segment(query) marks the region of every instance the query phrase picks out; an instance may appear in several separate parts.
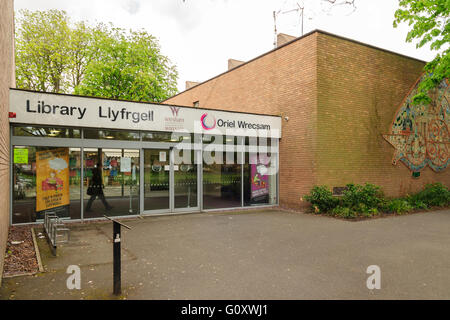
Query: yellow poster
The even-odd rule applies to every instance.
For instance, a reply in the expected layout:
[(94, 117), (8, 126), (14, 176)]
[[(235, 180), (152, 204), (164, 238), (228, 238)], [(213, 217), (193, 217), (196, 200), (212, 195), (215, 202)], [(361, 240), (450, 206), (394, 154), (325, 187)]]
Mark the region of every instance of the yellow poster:
[(40, 151), (36, 152), (36, 210), (37, 212), (61, 206), (68, 205), (70, 201), (69, 196), (69, 170), (68, 166), (69, 160), (69, 148), (59, 148), (54, 150)]

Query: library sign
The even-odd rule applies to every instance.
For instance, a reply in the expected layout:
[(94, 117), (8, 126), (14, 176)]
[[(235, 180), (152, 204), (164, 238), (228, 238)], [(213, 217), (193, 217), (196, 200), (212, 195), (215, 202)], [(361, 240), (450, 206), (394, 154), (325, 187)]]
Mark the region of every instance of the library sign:
[(10, 123), (57, 126), (102, 128), (132, 130), (179, 132), (205, 132), (225, 135), (233, 130), (239, 132), (234, 135), (256, 136), (264, 136), (276, 138), (281, 138), (281, 118), (277, 116), (269, 116), (205, 109), (165, 105), (161, 104), (143, 103), (68, 95), (27, 91), (23, 90), (10, 89), (10, 111), (13, 115), (10, 119)]

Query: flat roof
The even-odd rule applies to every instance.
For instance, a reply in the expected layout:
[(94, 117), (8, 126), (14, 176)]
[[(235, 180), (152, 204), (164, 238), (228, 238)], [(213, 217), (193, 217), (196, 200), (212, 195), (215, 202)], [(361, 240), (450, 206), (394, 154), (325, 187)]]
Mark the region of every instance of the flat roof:
[(319, 29), (315, 29), (307, 33), (273, 49), (264, 53), (237, 66), (229, 70), (227, 70), (221, 73), (194, 86), (184, 90), (163, 101), (164, 102), (168, 100), (192, 89), (198, 86), (215, 79), (223, 75), (233, 71), (245, 65), (263, 57), (276, 51), (295, 42), (305, 38), (315, 33), (320, 33), (337, 38), (348, 41), (371, 48), (393, 54), (401, 57), (410, 59), (418, 61), (425, 64), (428, 62), (419, 59), (402, 54), (382, 48), (342, 36), (325, 31)]

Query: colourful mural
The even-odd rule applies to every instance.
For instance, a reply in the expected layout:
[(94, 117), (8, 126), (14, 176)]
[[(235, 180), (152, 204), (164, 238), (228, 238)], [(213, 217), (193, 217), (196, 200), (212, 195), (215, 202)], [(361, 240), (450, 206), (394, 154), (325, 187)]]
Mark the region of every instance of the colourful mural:
[(432, 169), (437, 172), (442, 171), (448, 167), (450, 161), (449, 156), (450, 138), (449, 133), (450, 111), (450, 92), (448, 78), (440, 84), (438, 88), (429, 93), (433, 101), (428, 105), (412, 105), (412, 98), (416, 95), (419, 79), (402, 104), (396, 114), (390, 129), (390, 133), (382, 136), (395, 148), (394, 156), (392, 162), (395, 166), (400, 159), (410, 170), (415, 172), (420, 171), (428, 165)]

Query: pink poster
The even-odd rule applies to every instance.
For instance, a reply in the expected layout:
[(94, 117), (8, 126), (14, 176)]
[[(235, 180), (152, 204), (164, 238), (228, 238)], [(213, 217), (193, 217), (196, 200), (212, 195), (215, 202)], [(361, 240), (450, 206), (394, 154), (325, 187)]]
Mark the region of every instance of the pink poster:
[(251, 199), (258, 198), (269, 194), (269, 181), (267, 173), (269, 172), (269, 158), (263, 155), (259, 155), (259, 160), (256, 154), (250, 156), (251, 177)]

